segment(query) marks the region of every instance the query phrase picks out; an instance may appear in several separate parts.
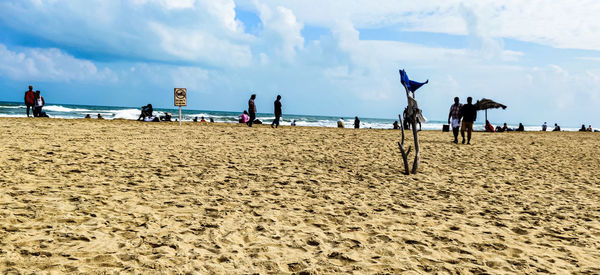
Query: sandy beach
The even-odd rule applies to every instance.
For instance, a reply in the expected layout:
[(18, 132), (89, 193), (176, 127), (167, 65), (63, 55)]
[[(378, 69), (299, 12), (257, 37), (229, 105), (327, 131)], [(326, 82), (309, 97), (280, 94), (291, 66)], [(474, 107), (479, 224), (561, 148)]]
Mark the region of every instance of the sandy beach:
[(271, 129), (268, 125), (250, 128), (233, 124), (186, 123), (181, 127), (176, 123), (148, 123), (125, 121), (4, 118), (0, 120), (0, 271), (4, 273), (72, 272), (97, 273), (101, 272), (231, 274), (316, 274), (349, 273), (359, 274), (436, 273), (569, 273), (600, 274), (600, 134), (571, 132), (475, 133), (470, 146), (451, 144), (451, 133), (421, 131), (422, 161), (418, 175), (404, 176), (399, 148), (400, 131), (384, 130), (289, 127)]

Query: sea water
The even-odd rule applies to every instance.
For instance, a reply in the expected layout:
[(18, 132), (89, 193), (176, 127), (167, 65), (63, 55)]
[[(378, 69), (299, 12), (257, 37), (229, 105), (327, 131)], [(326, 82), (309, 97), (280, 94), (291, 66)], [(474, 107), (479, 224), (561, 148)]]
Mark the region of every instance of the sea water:
[[(65, 104), (48, 104), (42, 108), (51, 118), (80, 119), (88, 115), (95, 119), (99, 113), (104, 119), (119, 119), (136, 120), (139, 116), (142, 108), (124, 107), (79, 105)], [(328, 127), (337, 127), (337, 121), (341, 118), (336, 116), (299, 115), (291, 114), (284, 114), (280, 121), (280, 125), (290, 125), (294, 119), (297, 126)], [(215, 122), (230, 123), (238, 123), (238, 117), (242, 112), (195, 110), (184, 108), (182, 112), (183, 121), (191, 121), (196, 117), (200, 120), (203, 116), (208, 122), (211, 117)], [(0, 117), (26, 117), (26, 107), (23, 103), (7, 102), (0, 102)], [(360, 117), (360, 128), (387, 129), (392, 129), (394, 121), (398, 118), (366, 118)], [(422, 130), (441, 130), (446, 121), (441, 121), (431, 120), (422, 124)], [(154, 116), (162, 116), (167, 112), (172, 113), (173, 119), (178, 118), (179, 109), (154, 108)], [(274, 118), (273, 113), (257, 113), (257, 118), (266, 124), (270, 124)], [(344, 125), (348, 128), (353, 127), (354, 117), (343, 117)], [(525, 125), (525, 131), (539, 131), (541, 126)], [(475, 130), (483, 130), (485, 126), (481, 123), (477, 123), (473, 126)], [(563, 128), (564, 131), (576, 131), (576, 128)], [(517, 128), (518, 125), (508, 125), (509, 128)], [(548, 125), (550, 131), (552, 126)]]

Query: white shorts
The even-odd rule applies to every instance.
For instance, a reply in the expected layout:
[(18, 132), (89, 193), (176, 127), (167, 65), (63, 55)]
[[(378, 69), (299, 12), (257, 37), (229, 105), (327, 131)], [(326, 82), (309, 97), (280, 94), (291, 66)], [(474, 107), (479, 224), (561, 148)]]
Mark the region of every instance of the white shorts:
[(455, 128), (460, 126), (459, 119), (453, 119), (452, 118), (451, 123), (452, 128)]

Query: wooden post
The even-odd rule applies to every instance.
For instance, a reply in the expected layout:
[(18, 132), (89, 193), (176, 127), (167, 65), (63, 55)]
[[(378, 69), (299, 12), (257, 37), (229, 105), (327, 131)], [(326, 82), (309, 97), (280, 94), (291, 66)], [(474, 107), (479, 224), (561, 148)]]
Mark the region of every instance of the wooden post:
[(419, 147), (418, 136), (416, 126), (416, 114), (413, 114), (413, 118), (412, 127), (414, 141), (415, 155), (412, 170), (412, 174), (416, 174), (418, 169), (419, 160), (420, 156), (419, 151)]
[(182, 124), (182, 108), (180, 105), (179, 110), (179, 123), (181, 127)]
[(408, 151), (407, 149), (405, 152), (404, 147), (404, 127), (401, 114), (400, 116), (399, 114), (399, 119), (401, 126), (402, 137), (401, 142), (398, 142), (399, 147), (402, 155), (405, 171), (405, 174), (408, 175), (410, 174), (409, 166), (408, 161), (408, 155), (410, 154), (411, 148), (409, 145)]
[[(415, 153), (412, 169), (413, 170), (409, 171), (408, 158), (410, 152), (410, 146), (405, 153), (404, 146), (404, 124), (402, 123), (402, 142), (398, 142), (400, 148), (404, 163), (405, 170), (407, 175), (411, 174), (416, 174), (418, 170), (419, 163), (420, 157), (419, 150), (418, 131), (416, 128), (417, 110), (413, 110), (411, 117), (412, 117), (412, 122), (411, 122), (413, 134)], [(410, 108), (410, 101), (411, 97), (414, 101), (414, 93), (412, 93), (412, 98), (410, 92), (407, 87), (403, 85), (405, 89), (408, 103)], [(402, 120), (399, 114), (400, 123)]]

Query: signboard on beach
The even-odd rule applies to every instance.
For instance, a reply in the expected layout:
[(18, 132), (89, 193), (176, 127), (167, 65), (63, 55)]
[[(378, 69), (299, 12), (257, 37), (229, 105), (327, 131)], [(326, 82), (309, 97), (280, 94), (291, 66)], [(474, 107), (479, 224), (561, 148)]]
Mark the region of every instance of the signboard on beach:
[(185, 88), (174, 88), (174, 105), (177, 106), (187, 106), (187, 89)]

